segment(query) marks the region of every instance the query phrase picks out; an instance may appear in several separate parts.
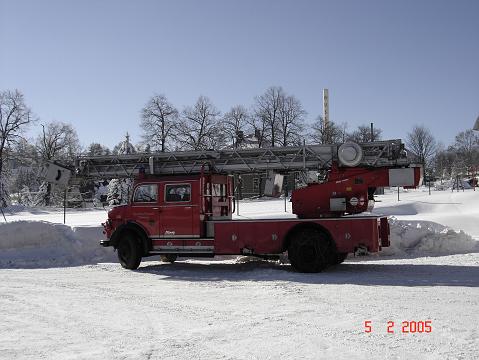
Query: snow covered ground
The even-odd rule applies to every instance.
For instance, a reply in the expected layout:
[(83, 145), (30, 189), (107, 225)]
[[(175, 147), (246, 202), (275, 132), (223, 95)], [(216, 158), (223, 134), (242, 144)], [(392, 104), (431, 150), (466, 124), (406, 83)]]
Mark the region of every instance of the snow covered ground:
[[(401, 193), (399, 203), (395, 191), (380, 196), (374, 212), (392, 216), (392, 246), (379, 255), (359, 258), (350, 257), (345, 263), (318, 274), (295, 273), (288, 265), (242, 257), (210, 260), (183, 260), (171, 265), (153, 261), (143, 262), (138, 271), (125, 271), (118, 265), (111, 250), (97, 246), (106, 212), (102, 210), (68, 211), (65, 227), (62, 210), (14, 208), (6, 212), (7, 224), (0, 217), (0, 359), (274, 359), (293, 358), (316, 359), (407, 359), (476, 359), (479, 348), (479, 191), (466, 190), (462, 192), (415, 190)], [(282, 200), (241, 202), (240, 218), (291, 217), (289, 202), (287, 214)], [(402, 333), (402, 321), (431, 321), (432, 331), (428, 333)], [(364, 321), (371, 321), (372, 333), (365, 333)], [(388, 321), (394, 321), (393, 333), (387, 333)]]

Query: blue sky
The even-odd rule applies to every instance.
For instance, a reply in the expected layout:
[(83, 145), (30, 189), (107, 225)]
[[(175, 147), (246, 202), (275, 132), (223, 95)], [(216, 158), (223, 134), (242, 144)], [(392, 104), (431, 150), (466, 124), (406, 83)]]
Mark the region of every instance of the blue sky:
[(479, 0), (444, 1), (304, 1), (219, 0), (131, 1), (45, 1), (0, 0), (0, 90), (19, 88), (24, 93), (28, 104), (42, 122), (55, 121), (71, 122), (76, 128), (84, 146), (94, 141), (113, 147), (129, 130), (134, 142), (140, 142), (139, 111), (153, 93), (164, 94), (180, 109), (195, 102), (199, 95), (206, 95), (223, 113), (236, 104), (252, 105), (255, 97), (273, 85), (278, 85), (301, 100), (311, 121), (322, 112), (322, 87), (330, 88), (330, 120), (348, 123), (350, 129), (372, 122), (383, 130), (384, 138), (404, 138), (415, 124), (426, 125), (442, 143), (449, 144), (458, 132), (471, 128), (479, 112)]

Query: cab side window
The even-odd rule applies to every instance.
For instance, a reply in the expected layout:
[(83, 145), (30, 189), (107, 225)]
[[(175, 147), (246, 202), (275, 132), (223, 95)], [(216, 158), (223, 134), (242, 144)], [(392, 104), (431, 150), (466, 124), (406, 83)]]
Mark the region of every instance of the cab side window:
[(165, 202), (186, 202), (190, 201), (191, 197), (191, 185), (189, 184), (174, 184), (169, 185), (165, 185)]
[(145, 184), (137, 187), (134, 194), (133, 201), (134, 202), (157, 202), (158, 194), (157, 189), (157, 185), (155, 184)]

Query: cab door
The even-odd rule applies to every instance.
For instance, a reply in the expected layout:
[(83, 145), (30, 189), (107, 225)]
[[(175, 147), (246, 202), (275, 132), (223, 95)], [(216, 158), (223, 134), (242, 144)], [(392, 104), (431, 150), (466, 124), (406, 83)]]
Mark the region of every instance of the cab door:
[(165, 182), (160, 184), (161, 188), (160, 211), (160, 222), (159, 226), (160, 232), (160, 238), (186, 238), (199, 237), (199, 232), (193, 224), (193, 216), (194, 210), (198, 205), (192, 201), (192, 182)]
[(142, 183), (135, 187), (131, 205), (132, 211), (131, 213), (135, 221), (145, 229), (150, 237), (154, 237), (158, 236), (159, 230), (159, 214), (158, 191), (158, 184), (154, 183)]

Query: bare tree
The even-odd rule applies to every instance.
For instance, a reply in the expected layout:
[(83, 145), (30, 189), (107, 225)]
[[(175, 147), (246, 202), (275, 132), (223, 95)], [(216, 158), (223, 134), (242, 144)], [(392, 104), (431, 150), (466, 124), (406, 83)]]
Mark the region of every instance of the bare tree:
[(199, 150), (212, 149), (221, 147), (224, 142), (224, 137), (218, 123), (218, 118), (220, 113), (208, 98), (204, 96), (200, 96), (193, 107), (187, 107), (183, 110), (182, 115), (176, 130), (176, 137), (182, 149), (195, 150)]
[(304, 129), (304, 118), (307, 114), (299, 100), (295, 96), (291, 95), (283, 98), (280, 109), (279, 133), (281, 136), (281, 146), (297, 145), (301, 144), (302, 133)]
[(164, 95), (154, 95), (142, 110), (140, 127), (143, 129), (143, 137), (146, 143), (150, 144), (155, 149), (164, 152), (169, 149), (169, 144), (173, 137), (173, 132), (178, 122), (178, 111), (167, 99)]
[(234, 148), (237, 148), (240, 144), (244, 136), (247, 129), (250, 116), (248, 110), (242, 105), (237, 105), (232, 107), (229, 112), (225, 113), (222, 120), (222, 126), (226, 136), (230, 139), (232, 139), (233, 144), (232, 144)]
[(436, 152), (434, 156), (434, 172), (436, 176), (442, 180), (452, 175), (452, 171), (454, 167), (455, 162), (457, 162), (457, 155), (456, 150), (452, 147), (445, 149), (442, 144), (438, 144)]
[(473, 130), (466, 130), (468, 131), (461, 132), (456, 136), (455, 141), (454, 148), (456, 151), (461, 164), (464, 168), (464, 170), (469, 171), (474, 167), (478, 166), (479, 158), (479, 136), (475, 134)]
[(7, 91), (0, 92), (0, 206), (6, 206), (8, 194), (6, 188), (6, 180), (4, 175), (7, 150), (20, 139), (23, 132), (32, 121), (32, 116), (31, 111), (25, 104), (23, 95), (18, 90), (12, 91), (7, 90)]
[(97, 156), (110, 155), (111, 152), (109, 148), (100, 144), (101, 143), (92, 143), (88, 146), (87, 153), (90, 156)]
[(39, 135), (37, 139), (37, 148), (43, 160), (64, 159), (71, 159), (80, 152), (80, 143), (76, 131), (71, 124), (60, 122), (52, 122), (45, 125), (42, 124), (42, 134)]
[(31, 141), (22, 138), (14, 145), (10, 152), (9, 161), (11, 169), (15, 170), (10, 177), (11, 181), (10, 186), (11, 193), (20, 193), (23, 188), (26, 187), (30, 190), (38, 187), (39, 184), (37, 175), (39, 170), (40, 164), (38, 153), (36, 148)]
[(263, 95), (256, 97), (255, 101), (254, 110), (255, 118), (260, 122), (261, 126), (257, 127), (265, 128), (267, 135), (262, 132), (264, 137), (268, 137), (272, 147), (276, 146), (280, 137), (281, 108), (286, 96), (282, 88), (283, 87), (269, 87)]
[(382, 130), (380, 128), (374, 127), (373, 130), (373, 134), (371, 134), (371, 131), (370, 126), (364, 125), (360, 125), (353, 133), (348, 136), (348, 140), (354, 141), (359, 143), (366, 142), (377, 141), (381, 139)]
[(414, 126), (411, 132), (407, 134), (406, 145), (409, 150), (412, 151), (417, 158), (418, 163), (422, 164), (425, 168), (429, 167), (434, 156), (437, 148), (437, 144), (433, 136), (429, 130), (423, 126)]
[[(45, 125), (42, 124), (42, 132), (38, 137), (36, 141), (38, 152), (44, 161), (48, 161), (56, 159), (62, 160), (68, 160), (74, 158), (80, 151), (80, 145), (76, 131), (71, 124), (60, 122), (52, 122)], [(49, 206), (51, 202), (51, 194), (52, 190), (50, 182), (48, 183), (46, 189), (44, 200), (45, 205)]]
[(260, 114), (253, 112), (251, 116), (248, 119), (248, 125), (253, 129), (255, 137), (257, 140), (257, 144), (259, 148), (261, 148), (269, 145), (268, 142), (268, 124), (265, 117)]
[(310, 136), (312, 140), (316, 143), (321, 144), (328, 144), (344, 142), (346, 135), (345, 133), (346, 125), (341, 126), (336, 124), (335, 122), (329, 121), (327, 125), (325, 124), (322, 116), (319, 116), (316, 121), (311, 126), (313, 132)]

